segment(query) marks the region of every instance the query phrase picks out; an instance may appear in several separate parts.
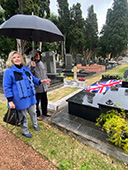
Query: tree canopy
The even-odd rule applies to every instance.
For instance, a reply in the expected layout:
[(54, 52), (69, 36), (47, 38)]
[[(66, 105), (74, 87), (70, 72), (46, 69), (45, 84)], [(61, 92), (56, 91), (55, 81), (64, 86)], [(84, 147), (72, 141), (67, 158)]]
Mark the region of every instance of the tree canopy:
[(85, 43), (84, 34), (84, 26), (85, 22), (83, 17), (82, 16), (81, 4), (79, 3), (75, 4), (77, 5), (73, 4), (73, 6), (70, 10), (70, 21), (69, 30), (68, 39), (71, 41), (68, 41), (68, 47), (70, 47), (70, 53), (76, 54), (77, 53), (82, 53), (83, 48)]
[[(63, 49), (67, 49), (64, 52), (74, 54), (78, 53), (91, 54), (87, 56), (93, 57), (101, 55), (105, 58), (107, 54), (111, 54), (114, 58), (124, 53), (127, 48), (128, 40), (128, 4), (127, 0), (113, 0), (112, 8), (108, 9), (106, 18), (106, 22), (101, 31), (99, 36), (98, 30), (98, 26), (97, 15), (94, 11), (94, 6), (92, 5), (88, 8), (87, 15), (86, 19), (82, 17), (81, 3), (74, 4), (69, 8), (68, 0), (55, 0), (58, 4), (58, 16), (50, 12), (50, 0), (0, 0), (0, 24), (12, 16), (18, 13), (25, 14), (31, 14), (33, 13), (38, 16), (47, 18), (57, 25), (57, 26), (63, 34), (65, 40), (63, 44)], [(16, 48), (16, 41), (11, 39), (6, 38), (0, 35), (0, 51), (2, 55), (7, 55), (10, 49)], [(61, 48), (60, 43), (57, 42), (53, 43), (42, 43), (42, 50), (56, 50), (60, 53)], [(27, 42), (27, 48), (31, 48), (31, 44)], [(35, 47), (39, 47), (39, 43), (35, 43)]]
[(128, 4), (127, 0), (114, 0), (113, 6), (112, 9), (108, 9), (106, 21), (106, 23), (103, 28), (101, 34), (101, 40), (102, 52), (105, 53), (110, 53), (115, 57), (119, 56), (127, 47), (128, 41)]
[(85, 45), (85, 50), (89, 50), (93, 52), (91, 53), (96, 53), (96, 50), (98, 46), (98, 26), (96, 13), (94, 13), (94, 7), (92, 4), (88, 9), (88, 15), (85, 22), (85, 42), (86, 40)]

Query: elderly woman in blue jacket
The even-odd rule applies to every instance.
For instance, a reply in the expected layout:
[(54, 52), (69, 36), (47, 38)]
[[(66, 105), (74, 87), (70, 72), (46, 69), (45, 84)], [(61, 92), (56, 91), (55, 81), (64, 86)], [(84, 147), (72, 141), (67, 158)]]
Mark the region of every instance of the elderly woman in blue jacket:
[(16, 51), (12, 51), (9, 55), (6, 65), (8, 67), (4, 73), (3, 80), (3, 86), (6, 99), (7, 97), (8, 103), (8, 107), (12, 108), (16, 108), (18, 111), (20, 118), (22, 118), (24, 117), (22, 124), (21, 122), (21, 126), (22, 134), (26, 137), (32, 137), (32, 134), (28, 132), (28, 127), (27, 112), (30, 115), (33, 126), (36, 131), (39, 131), (39, 128), (37, 124), (36, 105), (36, 101), (34, 84), (39, 85), (42, 83), (46, 83), (45, 80), (41, 80), (35, 77), (30, 71), (26, 65), (20, 53)]

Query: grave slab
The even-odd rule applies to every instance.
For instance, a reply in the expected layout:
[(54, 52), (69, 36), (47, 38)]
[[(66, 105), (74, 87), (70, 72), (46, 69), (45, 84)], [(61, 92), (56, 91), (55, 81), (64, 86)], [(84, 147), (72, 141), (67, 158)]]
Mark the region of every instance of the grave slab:
[(99, 117), (100, 113), (99, 105), (97, 103), (103, 96), (103, 94), (92, 93), (85, 90), (82, 90), (82, 91), (73, 96), (67, 100), (68, 104), (68, 110), (69, 114), (75, 115), (82, 118), (95, 122), (98, 117)]
[(98, 104), (101, 111), (101, 113), (105, 113), (110, 110), (113, 109), (121, 110), (119, 109), (123, 108), (123, 109), (128, 112), (128, 88), (122, 87), (117, 87), (115, 88), (110, 88), (107, 92), (102, 98), (102, 99), (98, 101)]

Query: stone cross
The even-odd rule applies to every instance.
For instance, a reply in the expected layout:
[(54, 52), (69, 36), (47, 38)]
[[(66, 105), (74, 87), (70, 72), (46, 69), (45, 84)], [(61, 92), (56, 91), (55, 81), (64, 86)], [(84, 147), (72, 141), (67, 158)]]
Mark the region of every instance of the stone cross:
[(74, 66), (72, 70), (72, 71), (74, 74), (74, 80), (77, 80), (77, 73), (79, 70), (78, 71), (77, 66)]

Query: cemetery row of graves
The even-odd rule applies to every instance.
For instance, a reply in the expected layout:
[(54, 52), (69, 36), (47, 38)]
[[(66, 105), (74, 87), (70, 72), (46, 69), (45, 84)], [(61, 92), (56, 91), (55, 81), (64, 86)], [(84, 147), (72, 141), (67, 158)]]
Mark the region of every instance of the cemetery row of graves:
[[(119, 76), (102, 76), (102, 79), (88, 87), (87, 86), (86, 78), (94, 75), (97, 73), (105, 72), (106, 70), (111, 69), (119, 65), (119, 63), (113, 60), (112, 61), (106, 60), (99, 60), (98, 63), (90, 60), (86, 65), (81, 54), (76, 54), (75, 61), (71, 54), (66, 54), (64, 60), (64, 65), (62, 66), (60, 61), (56, 59), (55, 53), (52, 51), (42, 53), (42, 57), (41, 59), (44, 63), (47, 69), (48, 77), (51, 78), (51, 90), (57, 87), (57, 85), (62, 85), (72, 87), (77, 87), (82, 89), (81, 91), (71, 97), (67, 99), (68, 106), (68, 110), (69, 114), (77, 116), (90, 121), (95, 122), (99, 126), (107, 133), (110, 138), (110, 141), (122, 148), (128, 153), (128, 127), (127, 114), (128, 108), (127, 104), (128, 92), (128, 87), (127, 83), (121, 81)], [(0, 83), (2, 84), (2, 70), (1, 75)], [(113, 108), (115, 110), (110, 112)], [(125, 78), (128, 74), (126, 73)]]
[[(44, 62), (46, 69), (47, 67), (48, 77), (52, 79), (51, 83), (51, 87), (53, 87), (63, 83), (64, 76), (65, 77), (73, 77), (74, 74), (72, 68), (75, 66), (77, 66), (77, 77), (80, 78), (82, 77), (83, 78), (93, 75), (98, 72), (104, 71), (112, 68), (118, 65), (118, 62), (112, 60), (112, 61), (107, 60), (109, 59), (104, 59), (100, 58), (97, 60), (92, 60), (88, 59), (86, 62), (84, 58), (83, 58), (81, 54), (76, 54), (74, 58), (71, 54), (66, 54), (63, 60), (63, 61), (58, 59), (58, 57), (56, 57), (56, 53), (54, 51), (50, 51), (48, 52), (44, 52), (43, 51), (41, 60)], [(2, 82), (2, 76), (5, 69), (5, 65), (3, 60), (1, 60), (0, 63), (0, 85)], [(31, 59), (29, 57), (26, 57), (26, 62)], [(1, 88), (0, 90), (2, 90)]]

